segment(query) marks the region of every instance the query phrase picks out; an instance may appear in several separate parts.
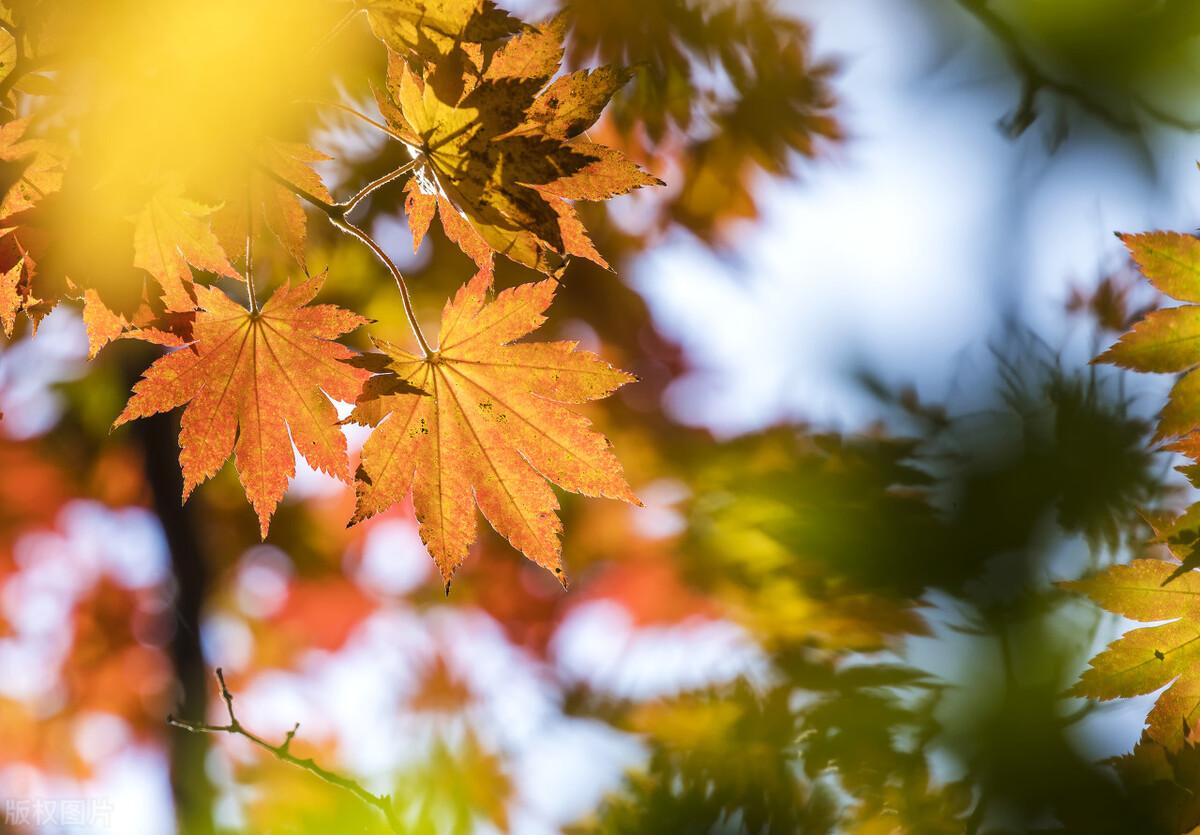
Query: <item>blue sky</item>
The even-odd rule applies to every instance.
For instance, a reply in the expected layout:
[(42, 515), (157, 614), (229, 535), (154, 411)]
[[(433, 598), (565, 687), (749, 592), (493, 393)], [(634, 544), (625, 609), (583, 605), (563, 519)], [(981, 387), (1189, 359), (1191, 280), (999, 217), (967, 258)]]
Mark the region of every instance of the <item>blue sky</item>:
[[(763, 183), (763, 220), (736, 232), (730, 253), (716, 259), (682, 233), (638, 263), (634, 278), (664, 329), (686, 346), (699, 371), (672, 390), (668, 406), (685, 422), (713, 426), (721, 435), (747, 431), (785, 417), (826, 425), (861, 427), (875, 416), (870, 402), (845, 374), (863, 361), (896, 382), (914, 382), (925, 397), (946, 396), (982, 362), (1005, 317), (1015, 314), (1055, 345), (1071, 346), (1062, 311), (1071, 284), (1091, 285), (1122, 256), (1112, 231), (1193, 227), (1200, 184), (1194, 138), (1167, 130), (1152, 138), (1153, 173), (1118, 135), (1075, 134), (1051, 154), (1040, 123), (1014, 141), (996, 126), (1018, 100), (1019, 90), (1000, 57), (984, 69), (934, 42), (911, 2), (888, 0), (809, 0), (791, 4), (813, 27), (818, 54), (841, 61), (836, 87), (849, 140), (816, 162), (801, 162), (796, 183)], [(1081, 344), (1068, 356), (1086, 361)]]

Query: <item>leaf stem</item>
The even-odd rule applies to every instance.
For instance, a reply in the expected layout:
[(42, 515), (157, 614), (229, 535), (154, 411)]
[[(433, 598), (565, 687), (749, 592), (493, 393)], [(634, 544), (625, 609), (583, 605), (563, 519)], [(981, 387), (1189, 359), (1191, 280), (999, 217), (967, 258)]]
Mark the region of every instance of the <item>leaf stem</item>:
[(259, 308), (253, 274), (253, 196), (252, 179), (248, 177), (247, 182), (246, 217), (245, 275), (247, 286), (251, 314), (258, 314)]
[(416, 339), (425, 357), (429, 357), (434, 353), (420, 328), (407, 285), (401, 272), (394, 262), (374, 239), (363, 230), (349, 221), (344, 216), (340, 218), (332, 217), (330, 219), (334, 226), (351, 235), (370, 248), (391, 274), (400, 293), (406, 316)]
[(346, 214), (350, 213), (360, 202), (380, 187), (408, 173), (415, 167), (417, 160), (414, 159), (391, 172), (369, 183), (352, 197), (341, 204), (344, 208)]
[(320, 107), (331, 107), (342, 111), (372, 126), (391, 137), (411, 147), (411, 143), (390, 127), (380, 122), (350, 106), (337, 102), (331, 102), (315, 100), (304, 100), (299, 103), (314, 105)]
[(333, 226), (357, 239), (368, 247), (391, 274), (399, 290), (408, 322), (421, 349), (427, 358), (434, 353), (420, 327), (406, 282), (401, 271), (383, 249), (367, 232), (348, 220), (346, 214), (364, 196), (384, 184), (397, 178), (407, 171), (408, 166), (403, 166), (390, 174), (373, 182), (351, 200), (341, 203), (331, 203), (312, 194), (266, 167), (261, 168), (264, 174), (325, 213)]
[(343, 16), (310, 50), (310, 54), (315, 54), (335, 40), (349, 24), (360, 11), (356, 6), (353, 5)]
[(365, 804), (375, 808), (383, 814), (392, 832), (400, 833), (402, 829), (390, 796), (372, 793), (355, 780), (321, 767), (311, 758), (299, 758), (291, 753), (290, 746), (299, 727), (298, 722), (287, 734), (282, 744), (274, 745), (245, 728), (236, 717), (233, 704), (233, 698), (226, 684), (221, 668), (216, 668), (216, 676), (229, 719), (228, 725), (216, 725), (185, 720), (169, 715), (167, 719), (168, 724), (192, 733), (203, 734), (227, 733), (245, 738), (255, 745), (269, 752), (279, 760), (304, 770), (324, 781), (351, 794)]

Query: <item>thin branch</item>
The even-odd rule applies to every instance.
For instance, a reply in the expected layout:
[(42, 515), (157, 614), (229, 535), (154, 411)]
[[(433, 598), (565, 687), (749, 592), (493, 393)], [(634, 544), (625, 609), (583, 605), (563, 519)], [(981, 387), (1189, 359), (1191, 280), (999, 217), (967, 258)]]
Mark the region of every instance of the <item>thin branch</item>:
[[(1140, 125), (1136, 118), (1116, 111), (1082, 87), (1054, 76), (1042, 69), (1023, 44), (1020, 34), (1014, 26), (989, 6), (989, 0), (957, 0), (959, 6), (978, 21), (1003, 47), (1011, 64), (1022, 78), (1021, 102), (1007, 121), (1008, 130), (1014, 136), (1019, 135), (1037, 119), (1037, 97), (1041, 91), (1048, 90), (1074, 101), (1080, 108), (1119, 131), (1129, 133), (1137, 131)], [(1200, 131), (1200, 122), (1190, 121), (1152, 106), (1139, 98), (1136, 105), (1148, 115), (1159, 122), (1190, 132)]]
[(26, 51), (24, 36), (26, 29), (0, 18), (0, 29), (10, 35), (14, 41), (15, 58), (9, 73), (0, 82), (0, 101), (6, 100), (15, 87), (24, 77), (54, 65), (60, 57), (56, 54), (29, 55)]
[(342, 217), (345, 213), (345, 205), (338, 203), (331, 203), (316, 196), (301, 187), (296, 185), (266, 166), (260, 166), (259, 169), (263, 174), (325, 213), (331, 217)]
[(253, 225), (254, 221), (253, 214), (253, 191), (252, 180), (248, 175), (247, 180), (246, 221), (245, 271), (251, 314), (258, 314), (259, 308), (253, 274)]
[(334, 226), (358, 239), (374, 252), (376, 256), (390, 272), (400, 292), (404, 309), (410, 325), (423, 353), (426, 358), (431, 357), (434, 353), (419, 326), (407, 285), (401, 272), (390, 257), (386, 254), (377, 242), (363, 230), (344, 218), (329, 218)]
[[(354, 237), (371, 249), (377, 258), (387, 269), (392, 276), (400, 292), (407, 319), (417, 341), (425, 356), (429, 357), (434, 353), (420, 327), (407, 285), (402, 273), (394, 262), (374, 239), (365, 231), (348, 220), (347, 213), (361, 198), (362, 192), (344, 203), (331, 203), (310, 193), (264, 166), (262, 171), (285, 188), (308, 202), (325, 213), (332, 224), (340, 230)], [(367, 195), (376, 188), (399, 177), (405, 172), (403, 168), (368, 186), (366, 191)]]
[(363, 803), (381, 811), (393, 833), (400, 833), (402, 829), (390, 796), (373, 793), (351, 778), (335, 773), (316, 764), (312, 758), (298, 758), (290, 752), (290, 746), (299, 727), (298, 723), (288, 733), (283, 743), (275, 746), (245, 728), (236, 717), (232, 695), (227, 687), (221, 668), (217, 668), (216, 675), (221, 696), (225, 703), (229, 720), (228, 724), (220, 725), (188, 721), (171, 716), (166, 717), (168, 724), (192, 733), (205, 734), (225, 733), (242, 737), (271, 754), (279, 760), (304, 770), (324, 781), (351, 794)]
[(350, 23), (361, 10), (354, 4), (343, 16), (310, 50), (310, 54), (314, 55), (334, 41)]
[(340, 204), (347, 215), (364, 199), (379, 188), (411, 171), (417, 163), (415, 159), (393, 171), (367, 184), (354, 196)]
[(1151, 117), (1159, 122), (1186, 132), (1200, 132), (1200, 120), (1190, 120), (1168, 112), (1148, 102), (1143, 97), (1138, 97), (1137, 102), (1139, 107)]
[(1064, 727), (1072, 725), (1084, 719), (1097, 709), (1099, 703), (1092, 701), (1088, 701), (1078, 709), (1058, 719), (1059, 724)]
[(391, 137), (411, 147), (411, 142), (387, 125), (378, 121), (356, 109), (342, 103), (313, 100), (305, 100), (298, 103), (315, 105), (319, 107), (331, 107), (342, 111), (368, 124)]

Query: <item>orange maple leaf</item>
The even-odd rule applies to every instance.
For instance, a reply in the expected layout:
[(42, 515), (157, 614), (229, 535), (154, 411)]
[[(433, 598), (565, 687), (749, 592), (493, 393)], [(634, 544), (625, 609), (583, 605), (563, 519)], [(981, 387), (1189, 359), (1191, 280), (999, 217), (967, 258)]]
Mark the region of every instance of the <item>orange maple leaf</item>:
[(259, 167), (252, 172), (248, 181), (238, 172), (226, 181), (213, 185), (212, 198), (221, 202), (223, 206), (213, 216), (213, 230), (226, 252), (239, 253), (243, 251), (251, 223), (257, 236), (263, 228), (270, 231), (298, 265), (304, 267), (307, 236), (307, 219), (301, 198), (282, 183), (287, 182), (313, 197), (332, 203), (333, 198), (314, 165), (332, 158), (308, 145), (266, 139), (260, 143), (256, 158)]
[(183, 183), (172, 179), (155, 191), (137, 217), (134, 235), (134, 266), (144, 269), (158, 281), (162, 288), (164, 302), (168, 310), (185, 311), (193, 309), (191, 265), (215, 274), (233, 278), (238, 277), (210, 226), (208, 216), (216, 210), (185, 197)]
[(7, 337), (12, 337), (16, 322), (17, 315), (21, 310), (25, 302), (20, 293), (20, 285), (23, 275), (24, 261), (22, 257), (9, 269), (0, 275), (0, 326)]
[(368, 322), (357, 314), (329, 305), (307, 306), (324, 284), (324, 273), (296, 285), (281, 287), (257, 313), (246, 310), (217, 289), (194, 285), (200, 310), (193, 325), (194, 342), (155, 361), (145, 373), (115, 425), (185, 405), (180, 436), (185, 501), (195, 487), (215, 474), (233, 452), (239, 477), (258, 516), (264, 539), (269, 521), (296, 470), (292, 441), (308, 463), (317, 469), (349, 482), (350, 476), (346, 442), (330, 397), (353, 403), (370, 373), (344, 363), (356, 353), (332, 340)]
[(551, 279), (506, 290), (488, 303), (491, 273), (481, 271), (443, 308), (440, 348), (425, 358), (377, 341), (384, 355), (368, 355), (359, 363), (385, 372), (370, 380), (348, 421), (377, 428), (364, 446), (357, 481), (356, 523), (378, 513), (412, 493), (420, 534), (447, 584), (476, 538), (474, 506), (478, 505), (489, 523), (518, 550), (565, 581), (561, 565), (559, 504), (548, 480), (572, 492), (641, 504), (628, 487), (608, 439), (591, 429), (589, 421), (565, 405), (604, 397), (635, 378), (570, 342), (509, 344), (541, 326), (558, 284)]

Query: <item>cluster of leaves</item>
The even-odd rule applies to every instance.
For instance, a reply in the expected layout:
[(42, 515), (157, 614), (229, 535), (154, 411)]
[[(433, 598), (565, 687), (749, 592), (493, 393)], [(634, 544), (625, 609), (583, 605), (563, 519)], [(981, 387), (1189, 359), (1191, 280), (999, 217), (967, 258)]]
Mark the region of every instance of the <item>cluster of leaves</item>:
[[(1067, 586), (1088, 596), (1105, 609), (1136, 621), (1165, 623), (1128, 632), (1095, 657), (1073, 690), (1076, 695), (1103, 700), (1147, 694), (1165, 687), (1147, 718), (1146, 745), (1155, 744), (1174, 756), (1197, 740), (1196, 722), (1200, 683), (1196, 676), (1196, 569), (1200, 564), (1200, 505), (1194, 505), (1180, 516), (1149, 516), (1157, 542), (1178, 562), (1144, 559), (1113, 567), (1102, 573)], [(1200, 314), (1194, 305), (1187, 304), (1150, 311), (1095, 361), (1143, 372), (1180, 374), (1158, 419), (1153, 440), (1195, 462), (1200, 460), (1200, 377), (1193, 370), (1200, 362), (1196, 346), (1200, 328)], [(1200, 241), (1191, 235), (1159, 232), (1121, 236), (1150, 285), (1165, 295), (1184, 302), (1200, 302)], [(1194, 463), (1177, 468), (1196, 486), (1200, 468)]]
[[(182, 831), (204, 832), (211, 807), (203, 742), (162, 738), (169, 663), (184, 692), (180, 715), (202, 720), (198, 610), (238, 614), (237, 559), (268, 532), (294, 568), (284, 604), (269, 616), (247, 618), (255, 670), (288, 669), (312, 648), (334, 653), (380, 605), (380, 594), (344, 576), (329, 555), (354, 554), (373, 524), (343, 525), (378, 514), (385, 526), (417, 508), (421, 535), (447, 581), (476, 537), (476, 504), (495, 528), (562, 582), (558, 538), (569, 537), (575, 566), (607, 557), (596, 530), (631, 534), (622, 506), (562, 500), (568, 523), (563, 531), (551, 482), (581, 493), (636, 501), (607, 442), (574, 409), (634, 379), (571, 341), (527, 342), (557, 295), (561, 321), (583, 317), (617, 351), (654, 337), (641, 299), (619, 283), (590, 281), (640, 243), (614, 232), (596, 203), (658, 181), (628, 159), (662, 174), (678, 159), (684, 197), (667, 197), (669, 217), (705, 235), (724, 217), (746, 215), (752, 174), (783, 171), (816, 135), (833, 134), (825, 69), (808, 63), (806, 32), (764, 4), (750, 12), (677, 0), (654, 12), (684, 37), (665, 75), (610, 38), (639, 38), (638, 29), (611, 30), (598, 54), (588, 28), (594, 7), (564, 3), (561, 16), (530, 26), (483, 0), (221, 0), (91, 4), (77, 0), (0, 0), (0, 326), (22, 345), (57, 306), (81, 306), (94, 362), (86, 378), (61, 387), (65, 416), (35, 456), (64, 460), (88, 482), (73, 493), (157, 507), (177, 574), (148, 601), (100, 591), (80, 603), (61, 706), (3, 701), (4, 723), (16, 740), (5, 759), (57, 772), (63, 756), (87, 759), (72, 729), (91, 710), (120, 716), (137, 730), (129, 739), (170, 749)], [(504, 830), (511, 787), (491, 744), (467, 735), (397, 777), (397, 798), (413, 799), (412, 831), (471, 830), (471, 816)], [(569, 602), (506, 556), (504, 543), (484, 529), (480, 544), (496, 558), (472, 561), (457, 599), (494, 614), (518, 643), (541, 650)], [(254, 828), (294, 820), (297, 826), (379, 828), (383, 819), (350, 797), (330, 801), (310, 775), (274, 767), (260, 756), (251, 774), (276, 801)], [(0, 531), (45, 532), (65, 498), (39, 499), (26, 482), (37, 467), (4, 447), (0, 467), (23, 476), (0, 485)], [(414, 265), (416, 304), (371, 224), (403, 207), (416, 247), (434, 251), (433, 269)], [(618, 405), (608, 422), (633, 441), (632, 482), (648, 481), (658, 461), (647, 449), (680, 439), (653, 410), (637, 413), (638, 432)], [(372, 89), (379, 116), (355, 119), (379, 133), (366, 160), (326, 142), (327, 115), (367, 101)], [(357, 499), (281, 502), (299, 453), (313, 467), (355, 484)], [(424, 340), (413, 309), (447, 298), (438, 345)], [(356, 474), (341, 427), (348, 422), (372, 427)], [(634, 397), (652, 403), (670, 370), (651, 362)], [(0, 541), (0, 581), (10, 593), (25, 576)], [(670, 83), (674, 117), (635, 102)], [(664, 597), (655, 572), (632, 572), (644, 599)], [(168, 412), (183, 407), (178, 469)], [(111, 448), (129, 455), (124, 468), (92, 467)], [(412, 592), (413, 605), (442, 604), (440, 588)], [(719, 50), (735, 86), (708, 77)], [(713, 118), (735, 137), (720, 154), (700, 150), (722, 142)], [(780, 134), (760, 117), (773, 111), (790, 117)], [(212, 478), (202, 501), (175, 502)], [(387, 272), (400, 287), (364, 288)], [(416, 345), (397, 345), (407, 317)], [(176, 626), (158, 622), (171, 599)], [(355, 404), (342, 422), (333, 400)], [(332, 746), (307, 752), (337, 762)], [(615, 94), (614, 120), (598, 120)], [(129, 383), (145, 370), (124, 410)], [(570, 261), (578, 280), (561, 282)]]
[[(642, 733), (653, 755), (579, 832), (630, 834), (685, 820), (692, 831), (777, 832), (1151, 831), (1171, 834), (1172, 809), (1149, 813), (1154, 792), (1185, 807), (1188, 795), (1154, 753), (1120, 765), (1121, 794), (1111, 794), (1112, 775), (1079, 755), (1069, 737), (1083, 711), (1063, 716), (1063, 694), (1090, 627), (1066, 624), (1073, 600), (1043, 577), (1048, 558), (1070, 540), (1088, 544), (1089, 564), (1145, 536), (1136, 508), (1168, 500), (1154, 455), (1145, 448), (1149, 425), (1132, 416), (1110, 380), (1063, 370), (1033, 346), (1002, 362), (991, 409), (958, 415), (877, 383), (871, 387), (914, 426), (911, 439), (822, 435), (780, 428), (717, 446), (688, 470), (687, 532), (680, 546), (684, 581), (753, 634), (769, 659), (770, 672), (762, 678), (646, 704), (610, 706), (621, 726)], [(952, 779), (932, 773), (934, 761), (957, 764)]]
[[(385, 514), (410, 495), (420, 536), (447, 583), (476, 539), (476, 506), (499, 535), (563, 582), (559, 537), (575, 535), (585, 595), (610, 596), (646, 622), (679, 624), (712, 613), (739, 623), (766, 656), (769, 675), (644, 702), (570, 692), (568, 708), (642, 735), (651, 757), (579, 832), (989, 831), (985, 817), (1085, 832), (1183, 832), (1195, 827), (1196, 744), (1193, 593), (1200, 511), (1150, 520), (1157, 538), (1179, 561), (1138, 560), (1066, 586), (1129, 618), (1160, 624), (1131, 632), (1098, 657), (1072, 693), (1101, 699), (1131, 696), (1164, 687), (1141, 745), (1115, 763), (1119, 793), (1067, 741), (1059, 673), (1075, 659), (1050, 620), (1067, 602), (1061, 590), (1037, 585), (1050, 550), (1045, 530), (1112, 552), (1143, 534), (1135, 509), (1164, 499), (1144, 426), (1094, 380), (1039, 361), (1004, 367), (1000, 409), (985, 426), (902, 395), (892, 399), (918, 428), (913, 440), (817, 435), (787, 427), (721, 445), (640, 414), (638, 432), (624, 428), (633, 475), (674, 473), (692, 489), (682, 508), (687, 533), (667, 542), (643, 542), (602, 503), (568, 504), (564, 532), (552, 483), (574, 493), (637, 502), (607, 442), (574, 407), (607, 396), (634, 378), (571, 341), (529, 342), (556, 296), (632, 342), (646, 312), (622, 297), (559, 281), (573, 257), (606, 269), (614, 256), (581, 207), (658, 182), (597, 137), (623, 144), (633, 159), (674, 146), (683, 183), (669, 211), (703, 237), (754, 208), (746, 171), (786, 172), (790, 157), (835, 136), (824, 68), (809, 63), (806, 32), (764, 3), (564, 3), (564, 15), (531, 27), (482, 0), (365, 0), (349, 12), (374, 37), (374, 85), (387, 169), (343, 201), (319, 174), (329, 157), (310, 146), (313, 116), (258, 120), (243, 104), (159, 109), (125, 155), (111, 153), (103, 112), (128, 119), (163, 92), (124, 82), (151, 79), (159, 53), (132, 63), (95, 100), (75, 95), (102, 60), (81, 45), (99, 13), (67, 0), (8, 0), (0, 17), (5, 60), (0, 70), (0, 323), (11, 336), (64, 301), (81, 303), (94, 355), (112, 341), (136, 340), (159, 352), (118, 418), (118, 425), (183, 407), (180, 460), (185, 497), (232, 459), (264, 538), (271, 518), (297, 572), (279, 609), (251, 623), (254, 669), (290, 668), (311, 647), (335, 653), (381, 601), (331, 567), (329, 553), (352, 553), (363, 533), (328, 530)], [(124, 618), (147, 607), (127, 590), (99, 586), (84, 600), (66, 677), (72, 702), (133, 718), (140, 734), (162, 713), (164, 653), (147, 649)], [(428, 762), (396, 777), (397, 798), (411, 799), (411, 831), (469, 831), (479, 820), (505, 831), (512, 784), (496, 751), (468, 730), (456, 746), (434, 745)], [(404, 277), (352, 211), (390, 196), (404, 207), (414, 244), (448, 241), (474, 263), (476, 274), (445, 302), (436, 350), (420, 330)], [(546, 657), (549, 637), (578, 601), (551, 595), (503, 559), (465, 570), (466, 599), (501, 622), (513, 642)], [(416, 347), (384, 340), (395, 324), (317, 300), (356, 276), (307, 269), (320, 235), (333, 229), (392, 274)], [(380, 829), (374, 809), (319, 793), (309, 776), (269, 761), (249, 776), (266, 788), (249, 824), (303, 827)], [(1154, 312), (1104, 358), (1141, 371), (1191, 371), (1196, 314), (1187, 307)], [(956, 617), (949, 630), (979, 650), (1001, 646), (1003, 674), (964, 690), (975, 702), (956, 718), (944, 673), (905, 647), (938, 635), (947, 609)], [(1126, 239), (1153, 284), (1183, 301), (1199, 302), (1196, 238), (1159, 234)], [(354, 484), (354, 498), (302, 513), (281, 504), (298, 453), (314, 468)], [(1177, 384), (1157, 436), (1200, 459), (1200, 390), (1194, 372)], [(1, 702), (5, 726), (21, 729), (13, 758), (32, 761), (63, 745), (72, 716), (41, 726), (21, 704)], [(307, 27), (280, 65), (291, 72), (338, 26), (346, 5), (302, 1), (268, 6), (328, 13), (327, 27)], [(47, 502), (0, 482), (0, 521), (49, 523)], [(1138, 315), (1121, 287), (1076, 302), (1116, 329)], [(212, 535), (230, 556), (247, 546), (228, 507), (213, 508)], [(169, 101), (215, 85), (197, 57), (198, 79), (170, 77)], [(929, 766), (936, 746), (965, 767), (961, 779), (935, 780)], [(342, 427), (348, 422), (371, 429), (355, 473)], [(497, 252), (526, 280), (493, 295)], [(214, 608), (238, 605), (221, 560)], [(338, 340), (371, 327), (375, 350), (360, 354)], [(597, 56), (638, 68), (559, 71)], [(149, 24), (171, 30), (171, 13), (189, 4), (163, 3)], [(205, 145), (234, 149), (214, 167), (195, 151)], [(299, 93), (269, 70), (263, 83), (275, 95)], [(156, 684), (138, 695), (117, 680), (120, 674)], [(0, 467), (35, 468), (0, 446)], [(614, 95), (614, 120), (588, 133)], [(434, 669), (429, 690), (456, 690)], [(304, 753), (335, 758), (332, 743)], [(2, 538), (0, 573), (13, 570)], [(245, 4), (211, 2), (215, 15)], [(341, 420), (332, 400), (355, 404)], [(219, 58), (241, 68), (232, 46)]]
[(768, 0), (697, 2), (690, 0), (618, 0), (600, 5), (584, 0), (562, 0), (575, 26), (570, 57), (575, 64), (598, 55), (604, 61), (639, 68), (631, 85), (614, 100), (613, 126), (639, 154), (669, 153), (677, 169), (680, 187), (666, 208), (667, 216), (707, 240), (718, 239), (731, 220), (752, 219), (758, 214), (754, 194), (760, 175), (789, 176), (794, 156), (816, 157), (825, 145), (840, 140), (842, 132), (834, 116), (834, 99), (829, 82), (835, 66), (812, 60), (808, 28)]
[[(633, 378), (570, 343), (508, 344), (540, 327), (568, 259), (581, 256), (607, 268), (575, 211), (574, 201), (599, 201), (659, 182), (613, 149), (581, 137), (630, 75), (609, 67), (558, 75), (567, 28), (563, 17), (531, 27), (483, 0), (453, 0), (431, 9), (418, 0), (381, 0), (356, 6), (338, 26), (364, 14), (388, 65), (375, 87), (385, 125), (366, 118), (406, 149), (412, 160), (338, 203), (313, 167), (330, 157), (284, 136), (298, 127), (285, 119), (237, 120), (261, 100), (214, 101), (180, 125), (178, 101), (229, 69), (222, 28), (197, 69), (175, 69), (186, 57), (149, 50), (114, 69), (86, 50), (60, 68), (62, 41), (74, 49), (81, 32), (70, 2), (12, 3), (0, 19), (16, 53), (3, 88), (11, 117), (0, 128), (4, 194), (0, 202), (0, 320), (10, 336), (23, 313), (34, 327), (65, 298), (81, 301), (92, 356), (116, 339), (140, 340), (171, 349), (149, 367), (116, 424), (184, 406), (180, 439), (185, 498), (232, 458), (264, 536), (295, 470), (293, 446), (313, 469), (351, 481), (347, 444), (332, 399), (358, 404), (350, 421), (378, 427), (363, 452), (356, 522), (414, 495), (423, 536), (447, 583), (475, 538), (475, 505), (515, 547), (563, 579), (556, 498), (546, 479), (572, 491), (636, 502), (605, 439), (565, 405), (606, 396)], [(358, 354), (335, 340), (372, 322), (346, 309), (313, 303), (326, 275), (307, 277), (307, 204), (372, 251), (393, 274), (419, 347), (416, 354), (380, 341), (381, 353)], [(405, 210), (417, 247), (437, 214), (445, 232), (475, 263), (478, 273), (445, 307), (440, 345), (432, 348), (422, 334), (403, 276), (377, 242), (348, 218), (360, 200), (407, 175)], [(296, 6), (263, 1), (249, 14), (226, 4), (163, 3), (149, 21), (170, 32), (236, 14), (251, 35), (267, 14), (319, 22), (333, 4), (309, 0)], [(107, 151), (120, 137), (106, 129), (109, 110), (154, 105), (136, 158)], [(552, 278), (489, 299), (495, 252)], [(294, 285), (284, 280), (262, 305), (257, 296), (265, 262), (303, 268), (306, 278)], [(265, 69), (254, 66), (255, 84), (276, 97), (297, 91)], [(169, 145), (192, 120), (203, 122), (203, 144)], [(102, 76), (94, 95), (67, 95), (89, 70)], [(24, 94), (43, 67), (55, 69), (55, 83)], [(163, 101), (156, 73), (183, 80)], [(124, 84), (110, 103), (104, 81), (114, 74)], [(229, 291), (244, 282), (247, 306)]]
[[(648, 540), (617, 503), (571, 501), (565, 534), (576, 570), (576, 592), (561, 596), (546, 573), (490, 550), (506, 548), (498, 535), (482, 537), (490, 558), (463, 565), (452, 604), (488, 611), (511, 642), (525, 649), (544, 687), (562, 688), (564, 712), (640, 735), (650, 755), (596, 811), (572, 827), (576, 832), (894, 832), (1029, 831), (1053, 819), (1066, 831), (1179, 833), (1192, 812), (1190, 747), (1171, 752), (1152, 742), (1116, 765), (1119, 784), (1071, 747), (1061, 695), (1089, 637), (1062, 614), (1077, 612), (1071, 598), (1044, 581), (1045, 566), (1069, 538), (1107, 544), (1111, 531), (1134, 540), (1142, 534), (1133, 507), (1162, 501), (1146, 423), (1130, 417), (1111, 387), (1038, 356), (1005, 364), (992, 409), (961, 414), (877, 387), (916, 428), (910, 438), (822, 435), (785, 427), (720, 444), (703, 434), (642, 419), (620, 432), (630, 470), (673, 474), (692, 490), (678, 507), (687, 526), (676, 536)], [(230, 739), (233, 778), (258, 789), (241, 803), (245, 831), (318, 832), (347, 825), (368, 832), (471, 831), (481, 825), (520, 832), (522, 758), (480, 720), (482, 701), (439, 654), (475, 643), (463, 622), (435, 641), (419, 625), (449, 612), (438, 589), (419, 585), (397, 596), (356, 571), (365, 539), (386, 525), (412, 530), (407, 511), (390, 511), (363, 525), (341, 529), (355, 496), (287, 504), (270, 548), (248, 549), (260, 535), (240, 503), (215, 506), (226, 491), (215, 490), (200, 509), (218, 542), (209, 608), (222, 622), (244, 625), (250, 657), (230, 682), (249, 706), (258, 682), (302, 675), (315, 650), (339, 660), (370, 632), (431, 648), (405, 669), (403, 696), (383, 709), (416, 720), (421, 733), (403, 737), (403, 764), (368, 784), (391, 795), (400, 824), (336, 787)], [(639, 625), (680, 630), (715, 616), (737, 622), (764, 655), (766, 673), (645, 698), (559, 678), (550, 634), (597, 598), (622, 607)], [(276, 722), (304, 719), (290, 754), (353, 773), (355, 759), (327, 724), (302, 715), (272, 718), (246, 713), (272, 745), (285, 739)], [(76, 714), (68, 711), (45, 723), (16, 711), (5, 717), (23, 745), (14, 756), (51, 768), (58, 765), (38, 748), (70, 750), (60, 735)], [(393, 357), (370, 369), (385, 395), (441, 418), (430, 397), (404, 389), (411, 365)], [(257, 609), (245, 565), (285, 565), (275, 606)], [(88, 647), (119, 644), (128, 627), (86, 618), (80, 661), (98, 658)], [(466, 289), (451, 302), (463, 313), (487, 317), (488, 305)], [(124, 698), (103, 708), (145, 723), (146, 706)], [(963, 671), (929, 656), (953, 656), (965, 640), (973, 663)], [(514, 304), (520, 293), (547, 293), (535, 284), (519, 286), (492, 304)], [(962, 766), (949, 778), (931, 767), (938, 760)], [(469, 385), (452, 370), (434, 368), (452, 386)], [(522, 675), (524, 660), (503, 676)]]

